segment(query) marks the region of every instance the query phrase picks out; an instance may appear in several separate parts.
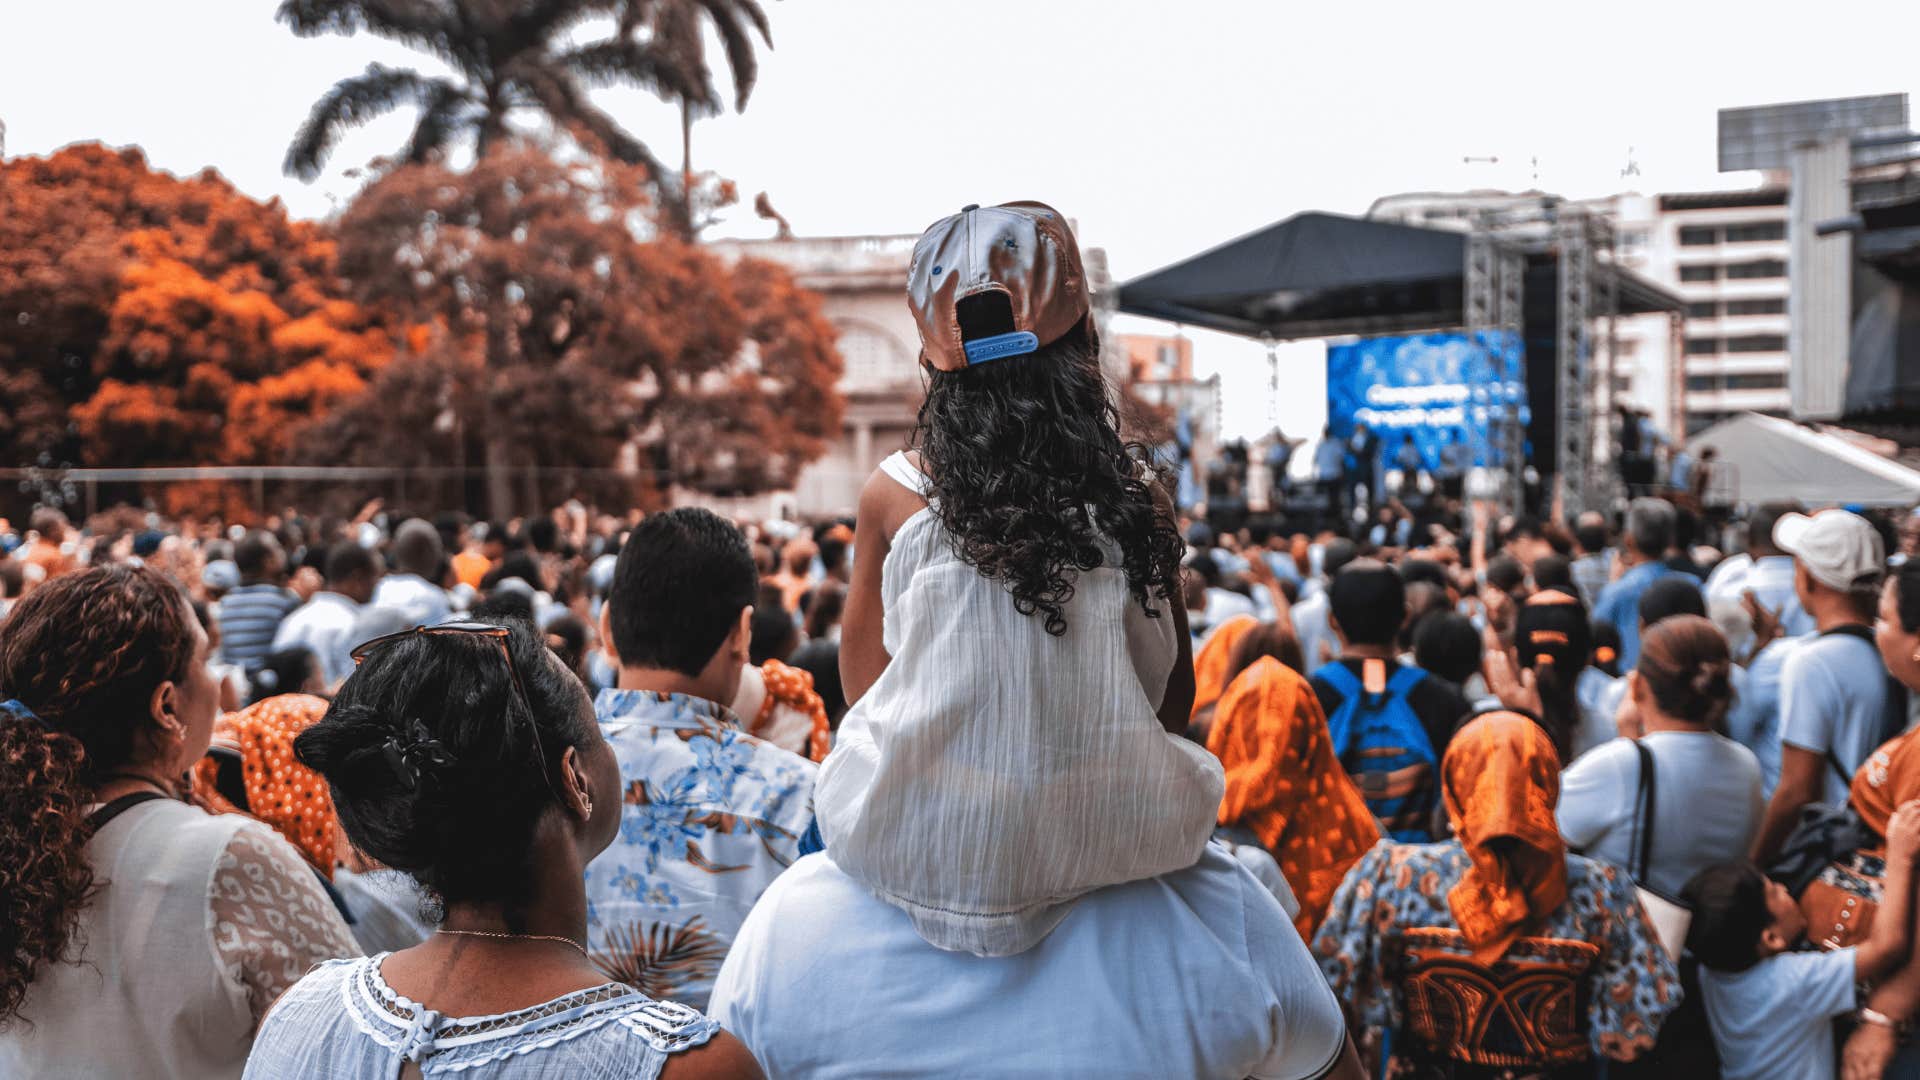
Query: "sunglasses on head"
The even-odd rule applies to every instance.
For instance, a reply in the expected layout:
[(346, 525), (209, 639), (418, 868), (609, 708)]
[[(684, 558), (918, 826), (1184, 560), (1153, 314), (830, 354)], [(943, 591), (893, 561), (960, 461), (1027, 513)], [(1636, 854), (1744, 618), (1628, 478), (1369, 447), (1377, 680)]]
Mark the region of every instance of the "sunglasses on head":
[(411, 629), (377, 637), (362, 643), (349, 652), (356, 667), (374, 652), (392, 643), (417, 636), (465, 635), (489, 639), (497, 643), (517, 696), (532, 727), (533, 743), (543, 777), (551, 789), (552, 783), (533, 710), (523, 681), (511, 653), (509, 642), (511, 631), (508, 627), (487, 623), (466, 621), (444, 623), (432, 626), (419, 625)]

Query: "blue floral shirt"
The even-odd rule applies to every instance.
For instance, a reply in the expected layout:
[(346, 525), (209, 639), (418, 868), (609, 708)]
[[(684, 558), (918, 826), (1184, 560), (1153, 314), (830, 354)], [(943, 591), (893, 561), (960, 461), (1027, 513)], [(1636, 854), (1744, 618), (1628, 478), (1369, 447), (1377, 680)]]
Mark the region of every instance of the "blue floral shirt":
[(744, 732), (737, 718), (723, 706), (696, 697), (627, 690), (603, 690), (596, 700), (596, 712), (619, 765), (624, 796), (619, 837), (586, 868), (590, 955), (611, 977), (657, 999), (673, 1000), (704, 1011), (721, 964), (744, 919), (767, 886), (798, 857), (800, 839), (813, 824), (814, 763)]

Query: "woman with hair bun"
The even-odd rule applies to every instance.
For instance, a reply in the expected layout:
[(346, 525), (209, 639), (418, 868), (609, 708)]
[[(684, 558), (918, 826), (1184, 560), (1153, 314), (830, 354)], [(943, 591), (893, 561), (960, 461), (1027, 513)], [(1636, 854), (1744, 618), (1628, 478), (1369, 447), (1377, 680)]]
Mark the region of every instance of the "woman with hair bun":
[(208, 639), (181, 591), (152, 569), (116, 565), (82, 570), (49, 581), (20, 601), (0, 629), (0, 1077), (239, 1077), (260, 1019), (275, 999), (317, 962), (359, 952), (350, 934), (304, 859), (269, 827), (239, 815), (212, 815), (181, 800), (186, 772), (208, 750), (219, 690), (207, 668)]
[(1749, 749), (1719, 733), (1732, 701), (1732, 663), (1726, 639), (1709, 619), (1691, 614), (1662, 619), (1646, 629), (1628, 689), (1647, 732), (1638, 740), (1616, 738), (1581, 756), (1564, 772), (1558, 818), (1567, 843), (1587, 854), (1632, 870), (1645, 824), (1640, 817), (1643, 760), (1652, 766), (1655, 831), (1647, 855), (1646, 879), (1637, 884), (1674, 897), (1694, 874), (1709, 865), (1745, 857), (1765, 807), (1759, 763)]
[(587, 954), (584, 868), (619, 832), (623, 797), (620, 771), (580, 682), (525, 624), (454, 623), (405, 631), (363, 644), (353, 654), (360, 663), (321, 720), (294, 739), (294, 757), (326, 779), (341, 826), (356, 851), (413, 877), (438, 909), (438, 928), (425, 942), (399, 951), (326, 963), (293, 986), (267, 1017), (246, 1068), (247, 1077), (462, 1076), (548, 1078), (586, 1074), (637, 1079), (758, 1078), (762, 1073), (744, 1048), (698, 1011), (611, 981)]

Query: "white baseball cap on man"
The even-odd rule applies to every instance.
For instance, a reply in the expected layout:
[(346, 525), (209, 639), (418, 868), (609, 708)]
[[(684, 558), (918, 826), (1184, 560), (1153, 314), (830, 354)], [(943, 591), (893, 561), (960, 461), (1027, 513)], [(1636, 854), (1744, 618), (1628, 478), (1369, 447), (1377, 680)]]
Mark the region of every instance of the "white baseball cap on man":
[(1777, 546), (1804, 565), (1813, 579), (1841, 592), (1875, 588), (1883, 576), (1885, 563), (1884, 545), (1878, 532), (1861, 516), (1842, 509), (1827, 509), (1810, 516), (1795, 513), (1785, 515), (1776, 523), (1773, 536)]

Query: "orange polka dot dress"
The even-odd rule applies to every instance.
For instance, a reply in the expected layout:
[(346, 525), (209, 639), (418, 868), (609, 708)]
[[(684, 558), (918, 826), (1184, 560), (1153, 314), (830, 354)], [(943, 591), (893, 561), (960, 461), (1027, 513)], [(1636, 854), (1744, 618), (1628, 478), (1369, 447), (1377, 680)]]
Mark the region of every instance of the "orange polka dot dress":
[(239, 751), (247, 808), (238, 807), (219, 792), (215, 782), (219, 764), (211, 757), (201, 759), (193, 770), (194, 794), (214, 812), (244, 813), (268, 825), (285, 838), (328, 880), (332, 880), (340, 828), (325, 779), (293, 758), (293, 738), (324, 716), (328, 702), (310, 695), (289, 694), (272, 697), (221, 718), (215, 727), (214, 744)]

